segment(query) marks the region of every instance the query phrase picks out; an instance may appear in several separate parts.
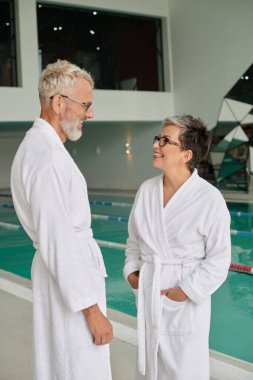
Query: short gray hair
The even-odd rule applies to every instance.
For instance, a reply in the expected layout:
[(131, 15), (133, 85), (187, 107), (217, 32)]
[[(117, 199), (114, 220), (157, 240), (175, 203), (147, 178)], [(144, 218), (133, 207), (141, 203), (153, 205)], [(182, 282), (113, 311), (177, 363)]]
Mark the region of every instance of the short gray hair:
[(183, 115), (179, 116), (174, 116), (163, 120), (162, 127), (163, 128), (169, 125), (174, 125), (182, 128), (182, 130), (178, 137), (178, 138), (183, 150), (191, 150), (193, 154), (192, 159), (188, 163), (189, 170), (193, 171), (194, 167), (207, 157), (210, 148), (211, 142), (211, 138), (206, 125), (200, 118), (195, 118), (190, 115)]
[(47, 65), (40, 75), (38, 89), (41, 103), (46, 104), (50, 97), (58, 93), (60, 94), (67, 89), (72, 88), (75, 84), (76, 80), (82, 78), (88, 81), (93, 89), (94, 83), (93, 79), (89, 73), (76, 65), (71, 63), (66, 60), (58, 60), (55, 62)]

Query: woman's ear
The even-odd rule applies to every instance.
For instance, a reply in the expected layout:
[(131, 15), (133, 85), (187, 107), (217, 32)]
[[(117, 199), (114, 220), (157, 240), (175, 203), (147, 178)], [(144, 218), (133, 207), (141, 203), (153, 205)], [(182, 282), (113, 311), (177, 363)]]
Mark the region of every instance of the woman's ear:
[(184, 153), (183, 155), (184, 163), (185, 163), (189, 162), (192, 158), (193, 157), (193, 153), (192, 150), (187, 150), (182, 153)]

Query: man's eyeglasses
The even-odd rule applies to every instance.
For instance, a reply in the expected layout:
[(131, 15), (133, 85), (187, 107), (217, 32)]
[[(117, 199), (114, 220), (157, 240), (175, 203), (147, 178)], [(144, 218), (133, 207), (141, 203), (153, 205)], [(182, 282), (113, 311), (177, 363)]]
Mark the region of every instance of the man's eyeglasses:
[[(58, 94), (62, 97), (70, 100), (71, 101), (75, 102), (81, 105), (85, 110), (85, 111), (89, 111), (88, 110), (92, 105), (92, 103), (90, 102), (83, 102), (73, 98), (65, 95), (60, 94)], [(52, 96), (49, 98), (51, 99), (56, 95)]]
[(166, 136), (158, 137), (160, 136), (155, 136), (153, 140), (153, 144), (154, 144), (158, 143), (160, 147), (162, 147), (166, 145), (166, 144), (178, 146), (181, 150), (182, 149), (184, 148), (178, 143), (170, 139), (170, 138)]

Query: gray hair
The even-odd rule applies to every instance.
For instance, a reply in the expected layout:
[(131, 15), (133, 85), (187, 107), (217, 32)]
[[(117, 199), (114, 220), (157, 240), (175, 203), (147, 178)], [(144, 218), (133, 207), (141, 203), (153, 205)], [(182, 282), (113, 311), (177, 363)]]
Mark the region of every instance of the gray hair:
[(50, 97), (58, 93), (61, 94), (67, 89), (73, 88), (75, 84), (76, 80), (82, 78), (88, 81), (93, 89), (94, 85), (94, 82), (90, 74), (76, 65), (69, 62), (65, 60), (58, 60), (55, 62), (47, 65), (45, 69), (42, 72), (39, 79), (39, 83), (38, 87), (41, 104), (45, 104), (49, 101)]
[(175, 116), (165, 119), (162, 124), (162, 128), (163, 128), (169, 125), (174, 125), (180, 127), (182, 130), (178, 137), (178, 138), (183, 150), (191, 150), (193, 154), (192, 159), (188, 163), (189, 170), (193, 171), (194, 167), (207, 157), (211, 143), (211, 138), (206, 125), (200, 118), (195, 118), (190, 115), (182, 115), (180, 116)]

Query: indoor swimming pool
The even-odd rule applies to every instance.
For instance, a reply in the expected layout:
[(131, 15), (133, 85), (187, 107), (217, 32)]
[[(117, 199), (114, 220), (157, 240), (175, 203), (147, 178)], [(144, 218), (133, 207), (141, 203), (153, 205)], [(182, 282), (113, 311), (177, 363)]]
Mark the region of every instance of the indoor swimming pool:
[[(107, 283), (107, 301), (108, 307), (136, 317), (136, 310), (134, 297), (130, 288), (123, 278), (122, 271), (124, 260), (124, 247), (128, 235), (127, 230), (127, 221), (134, 197), (106, 194), (90, 194), (91, 211), (93, 216), (92, 225), (94, 236), (100, 244), (108, 274)], [(227, 280), (212, 298), (212, 314), (210, 340), (210, 348), (225, 354), (253, 363), (252, 337), (253, 319), (253, 276), (243, 273), (229, 272)], [(30, 240), (19, 226), (18, 220), (13, 209), (11, 198), (0, 196), (0, 269), (30, 279), (30, 271), (34, 250)], [(231, 213), (232, 263), (242, 264), (253, 266), (253, 204), (228, 202), (228, 206)]]

